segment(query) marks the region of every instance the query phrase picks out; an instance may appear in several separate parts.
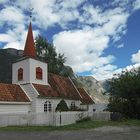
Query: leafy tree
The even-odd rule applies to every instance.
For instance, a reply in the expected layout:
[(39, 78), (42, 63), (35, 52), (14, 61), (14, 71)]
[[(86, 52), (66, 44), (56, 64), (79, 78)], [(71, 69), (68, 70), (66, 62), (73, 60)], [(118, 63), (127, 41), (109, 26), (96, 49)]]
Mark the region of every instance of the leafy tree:
[(43, 61), (48, 63), (48, 71), (52, 73), (60, 74), (64, 66), (64, 64), (66, 61), (66, 56), (65, 58), (64, 54), (57, 54), (55, 48), (52, 44), (48, 43), (48, 41), (44, 38), (42, 36), (38, 36), (36, 39), (35, 44), (38, 58)]
[(119, 75), (116, 76), (118, 77), (114, 77), (110, 82), (109, 80), (109, 91), (111, 95), (109, 100), (109, 104), (108, 107), (109, 111), (114, 112), (119, 112), (123, 114), (123, 115), (127, 117), (140, 119), (140, 68), (137, 70), (127, 71), (123, 72)]
[(57, 104), (56, 111), (68, 111), (69, 110), (67, 105), (65, 101), (63, 100), (62, 99), (58, 105)]

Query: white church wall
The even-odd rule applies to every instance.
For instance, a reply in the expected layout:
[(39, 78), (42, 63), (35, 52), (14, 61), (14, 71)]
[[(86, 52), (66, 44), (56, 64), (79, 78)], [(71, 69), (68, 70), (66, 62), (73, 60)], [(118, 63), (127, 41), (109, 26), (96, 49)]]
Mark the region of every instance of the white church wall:
[[(48, 99), (37, 98), (36, 101), (36, 111), (37, 113), (41, 113), (44, 112), (44, 105), (46, 101), (51, 102), (52, 110), (51, 112), (55, 112), (55, 110), (58, 104), (61, 100), (62, 99), (50, 99), (52, 98)], [(48, 113), (50, 112), (46, 112), (44, 113)]]
[(5, 114), (14, 113), (12, 114), (17, 113), (28, 113), (30, 110), (30, 104), (0, 104), (0, 114)]
[[(48, 83), (48, 76), (47, 67), (47, 63), (42, 62), (31, 58), (27, 58), (27, 59), (14, 63), (13, 62), (12, 69), (12, 83), (14, 84), (18, 84), (33, 83), (47, 85)], [(36, 68), (39, 67), (43, 70), (43, 79), (39, 80), (40, 79), (36, 79)], [(18, 80), (18, 69), (21, 68), (23, 69), (23, 80)]]
[(71, 103), (75, 103), (75, 106), (80, 108), (80, 103), (82, 103), (78, 100), (65, 100), (69, 108), (71, 107)]
[[(30, 83), (35, 83), (45, 85), (49, 84), (48, 83), (48, 76), (47, 63), (46, 63), (33, 59), (30, 58), (29, 60), (30, 72)], [(39, 67), (43, 70), (43, 79), (39, 80), (40, 79), (36, 79), (36, 68)]]
[(89, 109), (89, 105), (81, 105), (80, 108), (84, 110), (88, 110)]
[[(12, 83), (15, 84), (20, 84), (29, 83), (30, 81), (29, 65), (29, 59), (25, 59), (25, 60), (20, 61), (12, 64)], [(20, 80), (19, 82), (18, 77), (18, 69), (21, 68), (23, 69), (23, 80)]]
[(107, 104), (103, 103), (97, 103), (99, 104), (95, 104), (94, 103), (93, 108), (95, 111), (96, 112), (102, 112), (107, 108)]
[(90, 105), (81, 105), (81, 109), (83, 109), (89, 112), (93, 112), (93, 104), (88, 104)]
[[(55, 112), (57, 105), (59, 104), (62, 99), (50, 99), (52, 98), (48, 99), (38, 98), (36, 100), (36, 112), (39, 113), (45, 112), (44, 111), (44, 105), (46, 101), (50, 101), (52, 106), (52, 112)], [(65, 100), (65, 101), (67, 104), (70, 109), (70, 107), (72, 102), (75, 102), (75, 105), (78, 107), (80, 107), (80, 101), (74, 100)]]
[(90, 104), (92, 105), (89, 105), (88, 110), (89, 112), (93, 112), (93, 108), (94, 104)]

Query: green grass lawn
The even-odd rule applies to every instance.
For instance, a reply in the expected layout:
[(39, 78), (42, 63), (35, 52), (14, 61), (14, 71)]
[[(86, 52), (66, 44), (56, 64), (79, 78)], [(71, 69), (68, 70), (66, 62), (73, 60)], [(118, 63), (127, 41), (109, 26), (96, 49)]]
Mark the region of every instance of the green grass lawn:
[(12, 126), (4, 127), (0, 127), (0, 131), (53, 131), (57, 130), (61, 131), (68, 130), (73, 130), (88, 129), (93, 129), (98, 127), (107, 126), (118, 126), (122, 125), (133, 126), (139, 126), (140, 128), (140, 120), (123, 120), (121, 121), (87, 121), (74, 124), (63, 126)]

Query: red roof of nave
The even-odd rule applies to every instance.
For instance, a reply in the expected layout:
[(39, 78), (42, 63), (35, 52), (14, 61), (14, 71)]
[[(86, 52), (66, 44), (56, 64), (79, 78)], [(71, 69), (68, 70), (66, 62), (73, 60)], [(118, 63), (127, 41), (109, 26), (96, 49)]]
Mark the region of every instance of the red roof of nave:
[(19, 85), (13, 84), (8, 84), (0, 83), (0, 101), (15, 102), (30, 102), (29, 98), (27, 96), (24, 92)]

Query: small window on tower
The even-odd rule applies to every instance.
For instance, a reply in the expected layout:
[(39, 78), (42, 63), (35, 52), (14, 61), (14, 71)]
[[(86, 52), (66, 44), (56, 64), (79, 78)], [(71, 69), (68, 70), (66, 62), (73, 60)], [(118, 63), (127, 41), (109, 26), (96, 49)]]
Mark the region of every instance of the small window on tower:
[(37, 67), (36, 70), (36, 79), (38, 79), (42, 80), (42, 69), (39, 67)]
[(23, 70), (24, 69), (20, 68), (18, 70), (18, 81), (23, 80)]

